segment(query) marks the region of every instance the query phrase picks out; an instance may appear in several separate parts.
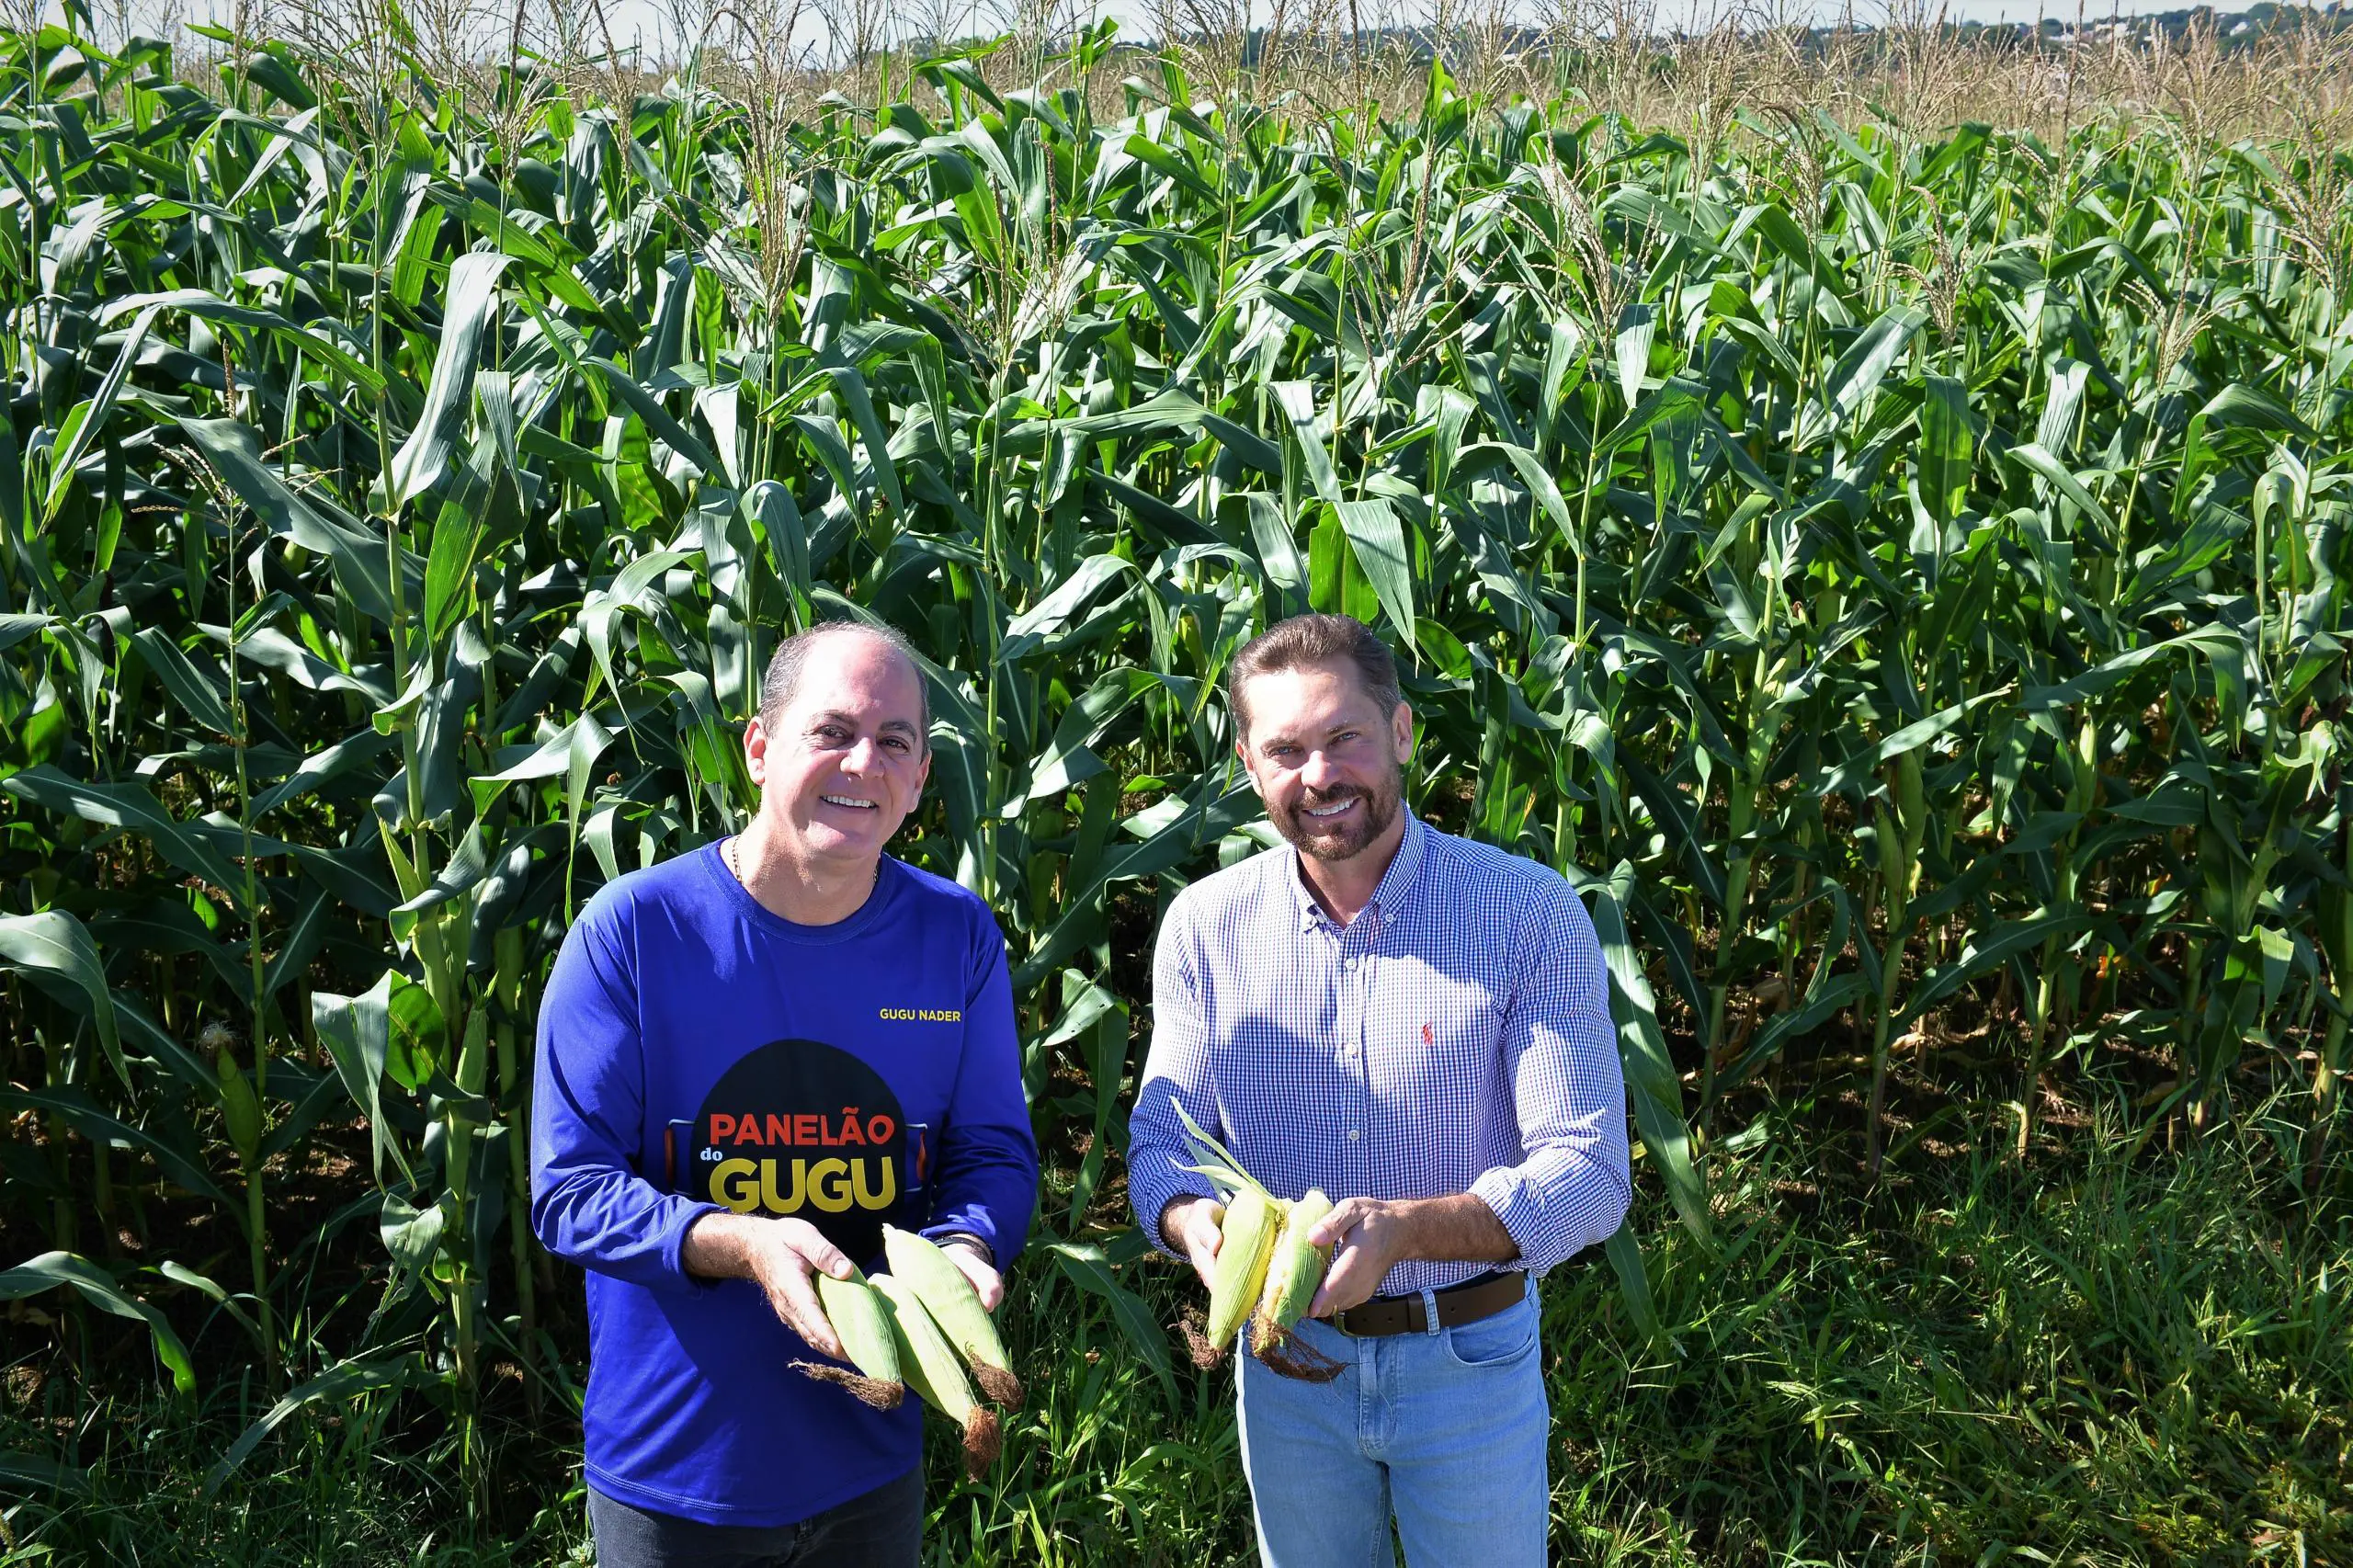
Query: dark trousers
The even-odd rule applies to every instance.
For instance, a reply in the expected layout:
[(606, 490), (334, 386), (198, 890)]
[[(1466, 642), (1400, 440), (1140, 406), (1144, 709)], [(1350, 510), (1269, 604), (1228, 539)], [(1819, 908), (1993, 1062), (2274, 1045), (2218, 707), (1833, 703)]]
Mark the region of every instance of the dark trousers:
[(589, 1489), (588, 1511), (599, 1568), (915, 1568), (925, 1515), (923, 1476), (919, 1466), (904, 1476), (803, 1521), (776, 1528), (711, 1525), (642, 1510)]

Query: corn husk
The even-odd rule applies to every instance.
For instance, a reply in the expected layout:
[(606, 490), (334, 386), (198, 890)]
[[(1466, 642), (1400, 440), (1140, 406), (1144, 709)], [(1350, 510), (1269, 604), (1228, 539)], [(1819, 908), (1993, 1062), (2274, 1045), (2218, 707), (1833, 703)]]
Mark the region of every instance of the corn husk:
[(1237, 1194), (1227, 1209), (1222, 1227), (1222, 1240), (1215, 1263), (1207, 1330), (1208, 1342), (1215, 1354), (1228, 1349), (1260, 1295), (1280, 1221), (1279, 1207), (1258, 1191), (1246, 1189)]
[(924, 1403), (961, 1427), (968, 1478), (977, 1480), (995, 1461), (1001, 1449), (1002, 1430), (997, 1416), (976, 1399), (960, 1357), (913, 1288), (903, 1279), (888, 1275), (876, 1278), (873, 1288), (885, 1305), (907, 1379)]
[(905, 1396), (895, 1335), (885, 1306), (866, 1277), (853, 1266), (852, 1277), (840, 1280), (820, 1270), (812, 1277), (822, 1307), (854, 1370), (827, 1362), (794, 1361), (791, 1367), (813, 1379), (843, 1387), (864, 1404), (881, 1410), (895, 1408)]
[(884, 1248), (891, 1273), (912, 1289), (949, 1342), (963, 1355), (972, 1378), (990, 1400), (1009, 1408), (1019, 1408), (1025, 1393), (991, 1316), (962, 1270), (934, 1243), (923, 1236), (887, 1225), (883, 1229)]
[(1306, 1233), (1335, 1207), (1322, 1190), (1311, 1188), (1302, 1199), (1288, 1207), (1273, 1247), (1253, 1325), (1253, 1346), (1261, 1354), (1285, 1342), (1292, 1327), (1304, 1316), (1328, 1268), (1331, 1247), (1310, 1244)]

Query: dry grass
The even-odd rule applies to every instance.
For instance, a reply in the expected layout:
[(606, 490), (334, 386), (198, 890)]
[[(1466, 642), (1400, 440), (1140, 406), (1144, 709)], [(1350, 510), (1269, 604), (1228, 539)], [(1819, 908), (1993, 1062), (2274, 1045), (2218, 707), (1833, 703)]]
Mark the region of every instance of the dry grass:
[[(2018, 28), (1965, 32), (1948, 24), (1938, 0), (1901, 0), (1822, 26), (1791, 0), (1698, 0), (1693, 30), (1673, 36), (1655, 0), (1151, 0), (1135, 38), (1158, 40), (1197, 99), (1289, 101), (1328, 113), (1413, 114), (1427, 93), (1427, 59), (1435, 52), (1461, 86), (1496, 102), (1571, 96), (1638, 126), (1674, 131), (1706, 162), (1750, 119), (1820, 111), (1844, 127), (1870, 122), (1914, 140), (1970, 120), (2033, 132), (2056, 147), (2079, 126), (2106, 116), (2165, 129), (2198, 157), (2245, 138), (2300, 150), (2280, 173), (2295, 227), (2284, 241), (2346, 278), (2347, 173), (2328, 153), (2347, 146), (2353, 106), (2353, 32), (2313, 13), (2252, 40), (2230, 38), (2234, 17), (2206, 18), (2175, 39), (2145, 23), (2075, 15), (2031, 38)], [(608, 101), (686, 74), (750, 97), (787, 122), (835, 92), (867, 103), (948, 40), (1001, 40), (978, 66), (997, 88), (1081, 86), (1106, 115), (1125, 112), (1120, 78), (1161, 76), (1144, 43), (1079, 79), (1069, 43), (1102, 16), (1101, 0), (658, 0), (658, 35), (642, 50), (616, 36), (611, 0), (414, 0), (396, 8), (436, 79), (475, 90), (491, 66), (529, 55), (574, 89)], [(220, 20), (251, 38), (283, 37), (339, 59), (350, 77), (391, 80), (392, 0), (229, 0)], [(129, 0), (97, 0), (106, 29), (173, 33), (186, 18), (178, 0), (142, 12)], [(191, 37), (190, 65), (207, 70), (219, 46)], [(44, 0), (0, 0), (28, 14)]]

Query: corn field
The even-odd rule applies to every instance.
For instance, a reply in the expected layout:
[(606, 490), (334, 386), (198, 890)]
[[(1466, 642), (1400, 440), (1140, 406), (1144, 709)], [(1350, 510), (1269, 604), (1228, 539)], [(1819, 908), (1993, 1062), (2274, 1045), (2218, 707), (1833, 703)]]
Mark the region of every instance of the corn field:
[(1054, 85), (1008, 90), (970, 52), (911, 62), (869, 108), (835, 97), (796, 115), (689, 68), (646, 88), (512, 63), (467, 80), (426, 70), (393, 27), (374, 56), (233, 39), (200, 70), (153, 40), (99, 48), (84, 18), (0, 36), (0, 239), (11, 406), (0, 437), (0, 990), (8, 1299), (63, 1290), (61, 1354), (149, 1344), (179, 1392), (244, 1376), (263, 1396), (212, 1483), (304, 1412), (431, 1397), (463, 1422), (510, 1382), (536, 1411), (571, 1397), (554, 1276), (522, 1225), (534, 1000), (572, 915), (603, 881), (731, 832), (754, 801), (737, 739), (775, 641), (819, 618), (876, 617), (915, 640), (932, 691), (935, 790), (898, 849), (983, 894), (1008, 937), (1032, 1105), (1054, 1175), (1030, 1259), (1120, 1324), (1127, 1356), (1176, 1379), (1125, 1226), (1120, 1156), (1156, 908), (1186, 881), (1272, 841), (1233, 759), (1220, 676), (1241, 642), (1286, 613), (1345, 609), (1394, 640), (1421, 729), (1407, 798), (1424, 816), (1560, 868), (1597, 914), (1652, 1202), (1608, 1249), (1632, 1321), (1645, 1320), (1644, 1226), (1711, 1241), (1711, 1152), (1800, 1081), (1822, 1085), (1838, 1161), (1873, 1179), (1963, 1114), (1908, 1093), (1909, 1064), (1965, 1037), (2022, 1158), (2089, 1062), (2126, 1063), (2142, 1138), (2234, 1138), (2250, 1096), (2293, 1095), (2301, 1180), (2341, 1184), (2353, 892), (2344, 764), (2353, 406), (2353, 159), (2338, 145), (2229, 140), (2192, 122), (2084, 115), (2060, 137), (1779, 106), (1666, 129), (1594, 110), (1577, 93), (1483, 96), (1427, 63), (1410, 102), (1313, 112), (1202, 94), (1176, 59), (1082, 35)]

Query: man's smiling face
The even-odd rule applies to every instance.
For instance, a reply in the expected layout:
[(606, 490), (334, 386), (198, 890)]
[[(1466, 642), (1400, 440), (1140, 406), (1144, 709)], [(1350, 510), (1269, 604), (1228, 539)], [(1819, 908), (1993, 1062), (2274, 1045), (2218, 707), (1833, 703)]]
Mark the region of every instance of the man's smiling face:
[(823, 637), (810, 649), (793, 693), (771, 732), (756, 718), (746, 734), (746, 754), (753, 780), (763, 788), (761, 812), (793, 855), (804, 862), (875, 858), (919, 800), (928, 769), (928, 743), (923, 731), (921, 678), (903, 653), (880, 639), (847, 631)]
[(1402, 804), (1402, 763), (1412, 744), (1412, 712), (1404, 703), (1384, 715), (1348, 665), (1341, 663), (1273, 671), (1249, 678), (1246, 694), (1246, 733), (1236, 747), (1277, 832), (1307, 856), (1331, 863), (1349, 859), (1381, 838), (1395, 822)]

